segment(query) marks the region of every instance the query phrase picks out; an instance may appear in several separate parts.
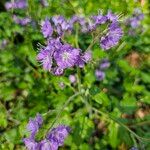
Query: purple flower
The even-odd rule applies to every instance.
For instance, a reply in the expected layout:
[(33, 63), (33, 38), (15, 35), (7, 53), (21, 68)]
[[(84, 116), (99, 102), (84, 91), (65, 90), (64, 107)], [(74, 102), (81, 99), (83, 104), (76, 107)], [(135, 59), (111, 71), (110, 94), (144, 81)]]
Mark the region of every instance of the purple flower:
[(39, 150), (57, 150), (58, 148), (58, 144), (55, 142), (53, 142), (45, 139), (43, 140), (39, 143)]
[(7, 2), (5, 3), (5, 7), (7, 10), (12, 9), (23, 9), (27, 7), (27, 1), (25, 0), (19, 0), (15, 2)]
[(74, 75), (69, 75), (69, 79), (71, 83), (75, 83), (76, 81), (76, 76)]
[(5, 4), (5, 8), (8, 10), (12, 8), (13, 8), (13, 3), (9, 2), (6, 2)]
[(51, 24), (48, 19), (45, 19), (45, 21), (42, 21), (41, 25), (41, 29), (43, 34), (45, 38), (52, 36), (53, 32), (53, 29)]
[(20, 18), (15, 15), (13, 15), (13, 19), (16, 24), (20, 24), (20, 25), (24, 26), (31, 22), (31, 19), (27, 17), (25, 18)]
[(109, 19), (107, 17), (100, 14), (96, 16), (94, 16), (92, 17), (95, 22), (96, 25), (98, 25), (106, 23), (106, 21)]
[(41, 115), (39, 114), (38, 113), (34, 119), (30, 119), (29, 122), (27, 126), (28, 131), (30, 131), (30, 135), (31, 134), (29, 138), (24, 138), (23, 141), (25, 145), (28, 150), (57, 150), (59, 146), (62, 146), (66, 137), (67, 137), (70, 131), (70, 128), (67, 126), (61, 125), (56, 128), (53, 128), (49, 133), (48, 131), (47, 137), (39, 142), (36, 142), (35, 139), (35, 134), (37, 133), (43, 122), (43, 119)]
[(39, 144), (32, 139), (28, 138), (24, 138), (26, 139), (23, 139), (23, 141), (25, 145), (28, 150), (39, 150)]
[(139, 149), (135, 147), (131, 147), (133, 148), (130, 148), (130, 150), (137, 150)]
[(105, 73), (104, 72), (100, 70), (96, 70), (95, 72), (95, 76), (96, 76), (98, 80), (102, 81), (104, 79), (105, 75)]
[(108, 19), (109, 20), (112, 22), (117, 22), (118, 20), (118, 16), (114, 14), (110, 11), (109, 10), (106, 16)]
[(64, 32), (67, 31), (71, 31), (72, 29), (72, 25), (62, 16), (56, 16), (52, 17), (52, 20), (54, 24), (57, 31), (57, 32), (60, 36), (63, 35)]
[(108, 59), (103, 59), (100, 64), (100, 69), (105, 69), (109, 67), (110, 65), (110, 61), (109, 63)]
[(83, 54), (80, 54), (78, 57), (78, 59), (76, 65), (80, 67), (81, 68), (83, 68), (85, 64), (86, 63), (91, 60), (92, 55), (91, 57), (91, 51), (88, 51)]
[(62, 146), (64, 143), (65, 138), (67, 137), (70, 131), (70, 128), (67, 126), (61, 125), (57, 127), (52, 129), (47, 135), (47, 139), (51, 142), (53, 143), (57, 143), (58, 146)]
[(87, 51), (83, 54), (83, 58), (84, 62), (88, 63), (86, 62), (88, 62), (92, 59), (92, 55), (91, 51)]
[(56, 74), (54, 75), (59, 76), (63, 74), (64, 71), (65, 70), (59, 67), (55, 67), (53, 70), (53, 74)]
[(16, 3), (16, 8), (22, 9), (27, 7), (27, 0), (18, 0)]
[(77, 23), (81, 26), (81, 31), (83, 32), (87, 31), (86, 22), (85, 18), (83, 17), (78, 16), (74, 15), (70, 20), (69, 25), (70, 23), (70, 28), (73, 28), (73, 26), (76, 22)]
[(52, 58), (51, 49), (50, 51), (49, 47), (45, 47), (47, 48), (41, 48), (41, 49), (38, 55), (37, 56), (37, 60), (41, 62), (43, 66), (44, 69), (50, 71), (52, 66)]
[(109, 27), (109, 30), (106, 36), (103, 36), (100, 41), (100, 44), (103, 49), (107, 50), (117, 45), (119, 41), (123, 34), (123, 32), (121, 28), (119, 27), (117, 22), (113, 22), (115, 23), (111, 23)]
[(31, 133), (30, 138), (33, 139), (34, 139), (35, 136), (43, 122), (42, 116), (40, 114), (36, 114), (38, 115), (34, 118), (36, 119), (30, 119), (29, 122), (27, 126), (27, 130)]
[(130, 26), (130, 27), (134, 29), (139, 27), (141, 23), (141, 22), (144, 18), (144, 15), (140, 9), (136, 8), (134, 11), (134, 12), (131, 18), (129, 18), (126, 20), (126, 24)]
[(140, 25), (140, 21), (136, 18), (131, 18), (130, 20), (130, 24), (132, 28), (136, 28)]
[(55, 59), (57, 64), (59, 67), (59, 68), (63, 69), (72, 67), (76, 64), (79, 54), (80, 50), (72, 47), (68, 44), (64, 44), (61, 48), (61, 49), (55, 52), (54, 55), (54, 59)]

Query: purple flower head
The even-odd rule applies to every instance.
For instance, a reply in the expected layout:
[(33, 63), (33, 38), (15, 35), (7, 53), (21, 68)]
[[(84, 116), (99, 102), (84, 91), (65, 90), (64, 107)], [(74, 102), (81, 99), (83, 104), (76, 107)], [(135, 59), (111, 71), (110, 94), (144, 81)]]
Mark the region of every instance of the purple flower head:
[(109, 27), (109, 30), (106, 36), (102, 37), (100, 41), (100, 44), (103, 49), (107, 50), (117, 45), (123, 34), (123, 32), (121, 28), (119, 27), (117, 22), (113, 22), (115, 23), (111, 23)]
[(41, 49), (38, 55), (37, 56), (37, 60), (41, 62), (44, 69), (50, 71), (52, 66), (52, 58), (51, 49), (48, 48), (50, 47), (45, 47), (47, 48), (41, 48)]
[(16, 5), (16, 8), (21, 9), (23, 9), (27, 7), (27, 0), (18, 0), (15, 5)]
[(27, 17), (25, 18), (20, 18), (15, 15), (13, 15), (13, 19), (16, 24), (20, 24), (20, 25), (24, 26), (31, 22), (31, 19)]
[(140, 25), (140, 21), (136, 18), (131, 18), (130, 20), (130, 24), (132, 28), (136, 28)]
[(74, 27), (72, 26), (76, 23), (80, 23), (79, 24), (81, 27), (81, 31), (84, 32), (86, 25), (86, 21), (84, 17), (82, 17), (74, 15), (72, 18), (71, 18), (69, 23), (72, 28)]
[(39, 148), (39, 144), (32, 139), (28, 138), (24, 138), (26, 139), (23, 139), (23, 141), (25, 145), (28, 150), (38, 150)]
[(76, 81), (76, 76), (74, 75), (69, 75), (69, 79), (71, 83), (75, 83)]
[(80, 50), (75, 48), (74, 48), (68, 44), (64, 44), (61, 48), (60, 50), (56, 51), (54, 55), (54, 59), (55, 59), (57, 64), (59, 67), (59, 68), (63, 69), (72, 67), (76, 64), (79, 54)]
[(105, 73), (104, 72), (100, 70), (96, 70), (95, 72), (95, 76), (96, 76), (98, 80), (102, 81), (104, 79), (105, 75)]
[(112, 22), (117, 22), (118, 20), (118, 16), (114, 14), (110, 11), (109, 10), (106, 16), (108, 19), (109, 20)]
[(81, 68), (83, 68), (85, 64), (86, 63), (91, 60), (92, 55), (91, 57), (91, 51), (88, 51), (83, 54), (80, 54), (77, 61), (76, 65), (80, 67)]
[(106, 23), (106, 21), (109, 19), (107, 17), (100, 14), (96, 16), (94, 16), (92, 17), (95, 22), (96, 25), (98, 25)]
[(55, 16), (51, 18), (53, 19), (52, 20), (56, 28), (57, 32), (60, 36), (64, 34), (62, 33), (66, 31), (71, 31), (72, 29), (72, 25), (62, 16)]
[(9, 2), (6, 2), (5, 5), (6, 10), (8, 10), (12, 8), (13, 8), (13, 3)]
[(49, 20), (47, 19), (44, 20), (46, 21), (42, 21), (41, 25), (41, 29), (43, 34), (45, 38), (52, 36), (53, 33), (53, 29), (51, 24)]
[(7, 2), (5, 3), (5, 7), (7, 10), (12, 9), (23, 9), (27, 7), (27, 1), (25, 0), (17, 0), (19, 1), (11, 2)]
[(130, 150), (137, 150), (139, 149), (135, 147), (131, 147), (133, 148), (130, 148)]
[(63, 74), (64, 71), (65, 70), (59, 67), (55, 67), (53, 70), (53, 74), (56, 74), (54, 75), (59, 76)]
[(70, 128), (67, 126), (61, 125), (57, 127), (52, 129), (47, 135), (47, 139), (52, 142), (57, 143), (58, 146), (62, 146), (64, 143), (65, 138), (67, 137), (70, 131)]
[(43, 140), (39, 143), (39, 150), (57, 150), (58, 148), (58, 144), (55, 142), (53, 142), (45, 139)]
[(27, 126), (27, 130), (31, 133), (30, 138), (33, 139), (34, 139), (35, 136), (43, 122), (43, 120), (40, 114), (36, 114), (38, 115), (33, 119), (30, 119), (28, 125)]
[(129, 18), (126, 20), (127, 24), (128, 25), (132, 28), (134, 29), (139, 27), (141, 23), (141, 22), (144, 18), (144, 15), (140, 9), (136, 8), (134, 11), (134, 12), (131, 18)]
[(88, 63), (86, 62), (88, 62), (92, 59), (92, 55), (91, 51), (87, 51), (83, 54), (83, 58), (84, 62)]
[(109, 67), (110, 65), (110, 61), (109, 63), (108, 59), (103, 59), (100, 64), (100, 69), (105, 69)]

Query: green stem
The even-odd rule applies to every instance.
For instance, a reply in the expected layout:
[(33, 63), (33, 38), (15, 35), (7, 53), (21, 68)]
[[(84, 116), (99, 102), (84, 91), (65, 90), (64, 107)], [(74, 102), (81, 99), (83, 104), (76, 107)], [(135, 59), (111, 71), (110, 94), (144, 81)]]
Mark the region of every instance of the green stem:
[(119, 121), (109, 114), (110, 113), (100, 111), (95, 108), (92, 108), (94, 111), (100, 114), (104, 115), (112, 120), (118, 124), (123, 127), (128, 131), (135, 137), (140, 141), (142, 142), (143, 141), (149, 141), (150, 143), (150, 139), (145, 138), (141, 137), (134, 132), (125, 125)]
[(54, 125), (59, 118), (60, 118), (61, 114), (68, 104), (77, 96), (81, 94), (80, 92), (79, 92), (75, 94), (68, 98), (68, 99), (64, 104), (62, 108), (61, 108), (57, 114), (56, 118), (55, 119), (52, 123), (49, 129), (48, 129), (49, 131), (52, 127), (53, 128)]

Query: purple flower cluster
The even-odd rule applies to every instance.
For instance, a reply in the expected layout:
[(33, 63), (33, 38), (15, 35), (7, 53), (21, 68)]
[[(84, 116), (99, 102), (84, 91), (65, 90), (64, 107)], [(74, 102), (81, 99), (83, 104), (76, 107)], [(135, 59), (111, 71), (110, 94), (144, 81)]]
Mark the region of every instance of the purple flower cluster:
[(103, 49), (107, 50), (115, 46), (116, 45), (117, 45), (123, 34), (123, 32), (119, 26), (117, 22), (113, 22), (112, 25), (111, 23), (108, 29), (108, 34), (107, 32), (106, 36), (101, 37), (100, 44)]
[(96, 78), (101, 81), (105, 78), (105, 74), (104, 70), (107, 69), (110, 65), (110, 61), (109, 63), (108, 59), (103, 59), (100, 64), (98, 69), (96, 69), (95, 74)]
[(41, 24), (41, 30), (45, 39), (47, 39), (47, 45), (45, 46), (40, 46), (40, 50), (36, 60), (40, 61), (42, 64), (44, 69), (50, 71), (54, 74), (57, 75), (61, 75), (63, 74), (65, 69), (70, 68), (77, 66), (82, 68), (85, 64), (86, 63), (91, 60), (91, 52), (87, 50), (84, 54), (81, 49), (72, 47), (70, 44), (65, 43), (63, 38), (66, 32), (67, 33), (71, 33), (73, 30), (74, 24), (77, 23), (79, 24), (81, 28), (81, 32), (90, 32), (94, 30), (100, 25), (105, 24), (105, 23), (110, 25), (109, 26), (107, 34), (103, 35), (100, 40), (100, 44), (103, 49), (107, 50), (118, 44), (119, 41), (123, 34), (118, 22), (118, 16), (108, 11), (107, 15), (98, 14), (97, 16), (93, 16), (91, 17), (91, 21), (87, 21), (87, 19), (83, 17), (75, 16), (74, 16), (70, 19), (66, 19), (62, 16), (55, 16), (50, 19), (46, 18)]
[[(62, 75), (63, 73), (66, 68), (70, 68), (76, 66), (83, 67), (85, 63), (87, 63), (91, 58), (91, 53), (89, 52), (82, 53), (81, 49), (72, 47), (70, 44), (64, 43), (62, 42), (62, 38), (61, 38), (64, 31), (70, 30), (70, 28), (67, 24), (63, 17), (59, 16), (51, 18), (53, 21), (52, 23), (48, 20), (49, 19), (44, 19), (46, 20), (42, 22), (41, 27), (42, 32), (44, 37), (47, 38), (47, 46), (40, 46), (40, 50), (38, 55), (37, 56), (37, 60), (41, 62), (43, 66), (44, 69), (52, 72), (53, 74), (58, 75)], [(59, 37), (53, 37), (54, 32), (57, 32), (58, 36)], [(53, 23), (53, 27), (52, 24)]]
[[(23, 9), (27, 7), (27, 0), (16, 0), (12, 2), (7, 2), (5, 3), (5, 7), (7, 10), (14, 9)], [(32, 20), (28, 17), (21, 17), (17, 15), (13, 15), (13, 17), (12, 17), (14, 22), (17, 24), (22, 25), (20, 26), (24, 26), (30, 23), (31, 21)]]
[(20, 25), (24, 26), (31, 22), (31, 19), (27, 17), (23, 18), (21, 18), (15, 15), (13, 15), (13, 19), (15, 23)]
[(140, 9), (136, 8), (134, 11), (134, 12), (131, 18), (127, 19), (127, 24), (130, 26), (132, 26), (130, 27), (134, 29), (139, 27), (141, 22), (144, 18), (144, 14), (142, 13)]
[(40, 114), (36, 114), (38, 115), (33, 119), (30, 119), (30, 120), (27, 126), (27, 130), (30, 132), (30, 136), (28, 138), (24, 138), (23, 141), (25, 145), (28, 150), (57, 150), (59, 146), (62, 146), (66, 137), (67, 137), (70, 131), (70, 128), (67, 126), (61, 125), (56, 128), (54, 128), (48, 132), (48, 133), (45, 139), (44, 139), (39, 142), (38, 143), (35, 139), (35, 136), (38, 132), (43, 122), (43, 119), (41, 115)]
[(27, 0), (16, 0), (13, 2), (7, 2), (5, 3), (5, 7), (7, 10), (14, 9), (23, 9), (27, 7)]

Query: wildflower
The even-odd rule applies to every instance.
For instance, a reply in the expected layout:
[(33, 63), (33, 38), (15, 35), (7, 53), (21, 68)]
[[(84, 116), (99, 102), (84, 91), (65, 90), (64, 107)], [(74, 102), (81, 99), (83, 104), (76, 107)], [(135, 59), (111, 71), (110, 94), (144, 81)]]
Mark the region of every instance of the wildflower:
[(96, 16), (94, 16), (92, 17), (94, 21), (96, 26), (102, 24), (106, 23), (106, 22), (108, 18), (107, 17), (100, 14)]
[(138, 150), (138, 148), (134, 147), (133, 147), (129, 150)]
[(31, 134), (30, 138), (32, 139), (36, 136), (35, 135), (38, 131), (43, 122), (42, 116), (39, 114), (37, 114), (35, 118), (36, 119), (30, 119), (28, 125), (27, 124), (27, 129)]
[(80, 50), (72, 47), (68, 44), (64, 44), (61, 48), (61, 49), (55, 52), (54, 55), (54, 59), (55, 59), (57, 64), (59, 67), (59, 68), (63, 69), (72, 67), (76, 64), (79, 54)]
[(55, 74), (57, 76), (62, 75), (64, 71), (65, 70), (59, 67), (55, 67), (53, 70), (53, 74)]
[(41, 115), (39, 114), (38, 113), (34, 119), (30, 119), (28, 124), (27, 127), (28, 131), (30, 131), (30, 137), (26, 138), (23, 139), (23, 141), (25, 145), (28, 150), (58, 150), (58, 147), (63, 145), (65, 139), (68, 135), (70, 131), (70, 128), (67, 126), (61, 125), (55, 128), (54, 128), (48, 132), (47, 137), (39, 142), (35, 141), (35, 133), (36, 135), (43, 122), (43, 119)]
[(110, 61), (109, 63), (108, 59), (103, 59), (100, 64), (100, 69), (105, 69), (109, 67), (110, 65)]
[(131, 18), (129, 18), (126, 20), (127, 24), (128, 25), (133, 29), (138, 28), (140, 26), (141, 22), (144, 18), (144, 15), (140, 9), (136, 8), (134, 11), (134, 12)]
[(112, 22), (117, 22), (118, 20), (118, 16), (114, 14), (110, 11), (109, 10), (106, 16), (108, 19), (109, 20)]
[(23, 141), (25, 145), (28, 150), (39, 150), (39, 145), (36, 141), (35, 143), (35, 140), (30, 138), (26, 138), (24, 139), (23, 140)]
[(39, 144), (39, 150), (57, 150), (58, 148), (58, 146), (56, 142), (52, 142), (46, 139), (42, 140)]
[(100, 79), (100, 81), (104, 79), (105, 75), (105, 73), (104, 72), (100, 70), (96, 70), (95, 73), (96, 76), (99, 81)]
[(41, 62), (43, 66), (44, 69), (50, 71), (52, 67), (52, 56), (50, 55), (52, 55), (50, 50), (47, 46), (46, 48), (41, 48), (39, 54), (37, 56), (37, 60)]
[(21, 18), (15, 15), (13, 15), (13, 19), (16, 24), (20, 24), (20, 25), (24, 26), (31, 22), (31, 19), (27, 17), (23, 18)]
[(67, 126), (61, 125), (57, 127), (52, 129), (47, 135), (47, 139), (52, 142), (57, 143), (58, 146), (62, 146), (64, 143), (65, 138), (67, 137), (70, 131), (70, 128)]
[(88, 63), (86, 62), (88, 62), (92, 59), (92, 55), (91, 51), (87, 51), (83, 54), (83, 58), (84, 62)]
[(103, 49), (107, 50), (117, 45), (119, 41), (123, 34), (123, 32), (121, 28), (119, 26), (117, 22), (113, 22), (115, 23), (111, 23), (109, 27), (109, 30), (106, 36), (103, 36), (100, 40), (100, 44)]
[(66, 31), (68, 31), (72, 30), (72, 25), (68, 22), (70, 21), (68, 21), (62, 16), (55, 16), (51, 18), (53, 19), (52, 20), (54, 24), (57, 31), (57, 32), (60, 36), (64, 34), (63, 33)]
[(76, 82), (76, 78), (75, 75), (69, 75), (69, 79), (71, 83), (75, 83)]
[(50, 37), (51, 37), (53, 33), (53, 29), (51, 24), (49, 20), (47, 19), (44, 20), (46, 21), (42, 21), (41, 25), (41, 29), (43, 34), (45, 38)]
[(23, 9), (27, 7), (27, 1), (25, 0), (17, 0), (19, 1), (11, 2), (7, 2), (5, 3), (5, 7), (7, 10), (12, 9)]

